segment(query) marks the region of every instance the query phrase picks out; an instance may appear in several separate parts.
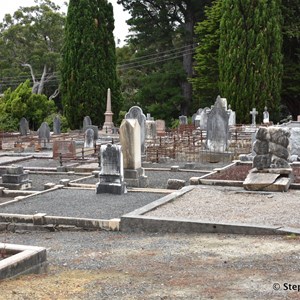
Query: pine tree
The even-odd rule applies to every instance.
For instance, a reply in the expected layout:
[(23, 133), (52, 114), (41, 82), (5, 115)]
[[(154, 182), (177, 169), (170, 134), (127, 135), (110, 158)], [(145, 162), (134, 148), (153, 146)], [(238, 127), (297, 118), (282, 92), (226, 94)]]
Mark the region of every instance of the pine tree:
[(194, 107), (194, 111), (201, 107), (210, 106), (214, 103), (216, 98), (219, 93), (218, 81), (219, 79), (218, 55), (220, 39), (220, 21), (222, 14), (221, 10), (222, 0), (215, 0), (210, 7), (206, 6), (205, 13), (206, 19), (196, 25), (195, 30), (197, 37), (198, 46), (196, 47), (195, 62), (194, 70), (195, 74), (191, 81), (193, 86), (194, 98), (199, 99), (197, 103), (198, 107)]
[(282, 43), (282, 19), (280, 7), (280, 0), (261, 0), (257, 1), (249, 0), (224, 0), (222, 8), (223, 14), (220, 25), (219, 71), (221, 95), (227, 98), (229, 102), (237, 112), (238, 122), (250, 122), (250, 109), (254, 107), (261, 113), (266, 105), (275, 122), (278, 117), (282, 75), (282, 55), (281, 51)]
[(112, 5), (106, 0), (70, 0), (68, 10), (65, 31), (65, 43), (63, 48), (62, 71), (62, 88), (64, 112), (72, 129), (79, 128), (85, 115), (89, 115), (94, 125), (101, 125), (104, 121), (104, 114), (106, 107), (106, 101), (107, 89), (110, 88), (112, 92), (112, 110), (117, 117), (121, 101), (120, 84), (116, 72), (116, 62), (115, 45), (113, 33), (114, 26), (113, 9)]

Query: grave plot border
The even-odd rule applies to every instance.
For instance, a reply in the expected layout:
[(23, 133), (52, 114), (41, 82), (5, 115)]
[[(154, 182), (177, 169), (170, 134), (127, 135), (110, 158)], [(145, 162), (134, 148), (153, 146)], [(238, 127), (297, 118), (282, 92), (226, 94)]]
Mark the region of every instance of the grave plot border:
[(0, 251), (4, 252), (10, 256), (1, 260), (0, 263), (0, 280), (6, 279), (25, 274), (34, 273), (40, 273), (45, 271), (47, 267), (47, 257), (46, 248), (33, 246), (28, 246), (12, 244), (0, 243)]
[(162, 218), (145, 216), (145, 214), (159, 207), (175, 200), (185, 194), (197, 187), (193, 186), (187, 186), (178, 191), (174, 192), (171, 194), (161, 198), (143, 207), (121, 217), (120, 226), (120, 231), (130, 233), (136, 232), (167, 233), (183, 233), (187, 234), (204, 233), (233, 234), (260, 235), (276, 235), (295, 234), (300, 235), (300, 230), (298, 229), (279, 226), (258, 226), (250, 224), (232, 224), (228, 223), (206, 222), (197, 221), (181, 218)]

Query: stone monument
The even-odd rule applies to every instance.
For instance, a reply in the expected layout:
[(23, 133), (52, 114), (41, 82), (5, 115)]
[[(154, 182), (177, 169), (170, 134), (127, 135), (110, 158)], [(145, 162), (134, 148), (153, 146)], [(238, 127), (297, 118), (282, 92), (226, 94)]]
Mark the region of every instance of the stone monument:
[(226, 111), (223, 106), (220, 96), (218, 96), (214, 106), (208, 116), (207, 123), (207, 138), (206, 145), (208, 150), (215, 152), (223, 152), (227, 151), (229, 138), (229, 127), (228, 123), (229, 117)]
[(122, 146), (123, 155), (124, 159), (124, 179), (127, 185), (127, 186), (140, 187), (148, 187), (148, 179), (145, 175), (144, 168), (143, 170), (141, 162), (140, 131), (140, 126), (138, 120), (134, 119), (124, 119), (121, 124), (120, 129), (120, 142)]
[(19, 124), (20, 134), (20, 135), (24, 136), (28, 134), (29, 132), (29, 126), (28, 122), (26, 118), (22, 117)]
[(59, 116), (57, 115), (56, 115), (53, 120), (53, 133), (57, 135), (61, 134), (61, 121)]
[(92, 125), (92, 122), (90, 117), (89, 116), (85, 116), (83, 122), (83, 132), (85, 132), (85, 131), (87, 127), (87, 126)]
[(100, 151), (101, 159), (101, 166), (99, 175), (100, 179), (99, 183), (97, 183), (96, 188), (96, 194), (104, 193), (108, 193), (122, 195), (126, 191), (126, 187), (124, 182), (123, 165), (123, 161), (122, 150), (120, 145), (113, 144), (108, 144), (106, 145), (101, 145)]
[(51, 142), (50, 141), (50, 128), (47, 122), (43, 122), (38, 130), (38, 135), (39, 143), (43, 143), (44, 144), (44, 148), (47, 148), (47, 143)]
[(256, 108), (253, 108), (251, 112), (250, 113), (252, 116), (252, 124), (250, 125), (255, 126), (256, 126), (256, 116), (258, 115), (258, 111), (257, 113)]
[(142, 109), (141, 108), (137, 106), (132, 106), (134, 107), (131, 107), (126, 115), (125, 114), (125, 119), (137, 119), (140, 126), (140, 140), (141, 154), (143, 155), (145, 152), (145, 143), (146, 127), (145, 129), (146, 123), (146, 117), (143, 113)]
[(264, 124), (268, 124), (270, 122), (269, 119), (269, 113), (267, 109), (267, 107), (264, 108), (263, 117), (263, 122)]
[(106, 108), (106, 112), (104, 113), (105, 117), (105, 121), (103, 125), (103, 130), (108, 133), (111, 133), (114, 127), (114, 124), (112, 119), (113, 117), (113, 113), (111, 110), (111, 91), (109, 87), (107, 90), (107, 97)]
[(87, 128), (85, 132), (84, 143), (84, 148), (94, 148), (94, 130), (91, 128)]
[(249, 173), (243, 184), (244, 188), (248, 190), (280, 191), (287, 191), (290, 185), (292, 178), (292, 170), (288, 162), (289, 154), (288, 147), (289, 143), (290, 131), (286, 128), (271, 126), (273, 127), (260, 127), (256, 134), (256, 140), (253, 147), (254, 151), (256, 154), (253, 160), (253, 168)]

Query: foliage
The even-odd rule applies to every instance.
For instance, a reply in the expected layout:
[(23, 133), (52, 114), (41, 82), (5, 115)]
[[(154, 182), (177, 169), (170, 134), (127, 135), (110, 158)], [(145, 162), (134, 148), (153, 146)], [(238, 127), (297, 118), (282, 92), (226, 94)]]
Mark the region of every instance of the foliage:
[(300, 13), (300, 4), (299, 0), (287, 0), (282, 2), (282, 12), (284, 21), (283, 26), (283, 52), (284, 58), (283, 63), (283, 67), (282, 98), (282, 104), (289, 109), (290, 112), (293, 116), (293, 120), (297, 119), (297, 115), (300, 115), (300, 21), (299, 17)]
[(118, 116), (118, 112), (122, 102), (120, 90), (120, 82), (117, 77), (116, 70), (116, 62), (115, 45), (113, 33), (114, 25), (113, 10), (112, 5), (105, 0), (84, 0), (80, 1), (70, 0), (68, 10), (65, 31), (65, 42), (63, 48), (62, 69), (62, 80), (61, 85), (63, 97), (64, 113), (67, 118), (70, 125), (71, 129), (79, 128), (85, 115), (89, 115), (95, 125), (101, 125), (104, 121), (104, 113), (106, 109), (106, 103), (107, 89), (110, 88), (112, 96), (112, 108), (114, 116)]
[(219, 69), (221, 95), (229, 99), (233, 109), (237, 112), (238, 122), (250, 123), (250, 111), (254, 106), (259, 111), (263, 111), (265, 105), (272, 114), (274, 121), (278, 120), (278, 114), (281, 88), (282, 68), (282, 55), (281, 51), (282, 43), (282, 34), (281, 30), (282, 18), (279, 4), (279, 0), (262, 0), (258, 1), (246, 0), (241, 1), (229, 0), (224, 0), (222, 7), (223, 15), (221, 19), (220, 28)]
[[(175, 86), (168, 86), (164, 98), (154, 99), (168, 106), (160, 110), (156, 108), (156, 101), (151, 108), (153, 112), (162, 114), (163, 110), (167, 120), (172, 118), (174, 102), (174, 93), (176, 88), (176, 101), (181, 100), (177, 106), (176, 117), (180, 114), (188, 114), (192, 106), (192, 88), (187, 78), (192, 76), (193, 51), (194, 47), (193, 41), (194, 35), (193, 29), (195, 23), (203, 19), (203, 13), (204, 5), (211, 3), (211, 0), (200, 1), (192, 0), (179, 1), (163, 0), (154, 1), (150, 0), (118, 0), (118, 4), (123, 4), (124, 9), (129, 11), (132, 17), (127, 21), (133, 34), (129, 38), (129, 44), (135, 48), (135, 58), (130, 68), (137, 68), (138, 72), (132, 72), (134, 76), (138, 76), (138, 85), (130, 90), (135, 91), (140, 103), (150, 89), (154, 87), (154, 82), (146, 80), (152, 77), (158, 79), (154, 90), (159, 90), (159, 86), (163, 80), (166, 83), (164, 71), (170, 68), (169, 63), (173, 64), (177, 66), (181, 63), (180, 72), (184, 69), (185, 76), (180, 76), (181, 80), (178, 84), (178, 72), (172, 70), (173, 80), (170, 75), (167, 83), (172, 84), (175, 82), (177, 84), (172, 93), (172, 100), (168, 96), (170, 90)], [(140, 105), (147, 106), (149, 105), (143, 101)], [(153, 117), (160, 117), (154, 114)], [(161, 98), (164, 93), (160, 93)], [(168, 101), (172, 102), (167, 105)]]
[(15, 88), (22, 82), (31, 77), (30, 69), (24, 67), (24, 64), (30, 65), (34, 72), (36, 78), (40, 78), (43, 71), (46, 67), (47, 72), (48, 82), (44, 91), (50, 96), (58, 86), (56, 73), (58, 69), (57, 67), (60, 60), (60, 51), (62, 46), (64, 21), (65, 19), (64, 14), (59, 12), (60, 7), (49, 0), (36, 1), (36, 5), (29, 7), (21, 7), (12, 15), (6, 14), (0, 26), (0, 56), (3, 58), (0, 62), (0, 78), (2, 78), (2, 92), (9, 87)]
[(28, 120), (30, 128), (33, 130), (36, 130), (48, 115), (55, 111), (55, 105), (53, 101), (48, 99), (46, 95), (41, 95), (33, 94), (30, 85), (30, 81), (28, 80), (21, 84), (13, 91), (9, 87), (9, 89), (5, 91), (4, 95), (1, 99), (0, 106), (0, 112), (1, 120), (5, 121), (6, 116), (8, 119), (8, 125), (2, 123), (0, 126), (5, 130), (17, 130), (20, 119), (24, 117)]
[(206, 7), (205, 12), (206, 19), (198, 23), (195, 27), (195, 34), (196, 32), (198, 46), (196, 48), (195, 55), (194, 76), (191, 80), (193, 87), (194, 97), (198, 99), (197, 107), (193, 107), (196, 111), (199, 107), (210, 107), (215, 101), (216, 96), (219, 94), (219, 89), (218, 85), (219, 77), (218, 55), (220, 39), (220, 21), (222, 14), (221, 8), (222, 4), (222, 0), (215, 0), (211, 7)]

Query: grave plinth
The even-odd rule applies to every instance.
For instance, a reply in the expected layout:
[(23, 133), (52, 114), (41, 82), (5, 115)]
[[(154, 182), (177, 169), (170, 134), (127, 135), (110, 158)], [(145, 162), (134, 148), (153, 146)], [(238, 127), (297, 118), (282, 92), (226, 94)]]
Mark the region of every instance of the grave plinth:
[(4, 187), (13, 190), (23, 190), (31, 188), (31, 182), (28, 177), (28, 173), (25, 173), (22, 166), (11, 166), (6, 169), (6, 173), (2, 175), (2, 184), (0, 184), (1, 187)]

